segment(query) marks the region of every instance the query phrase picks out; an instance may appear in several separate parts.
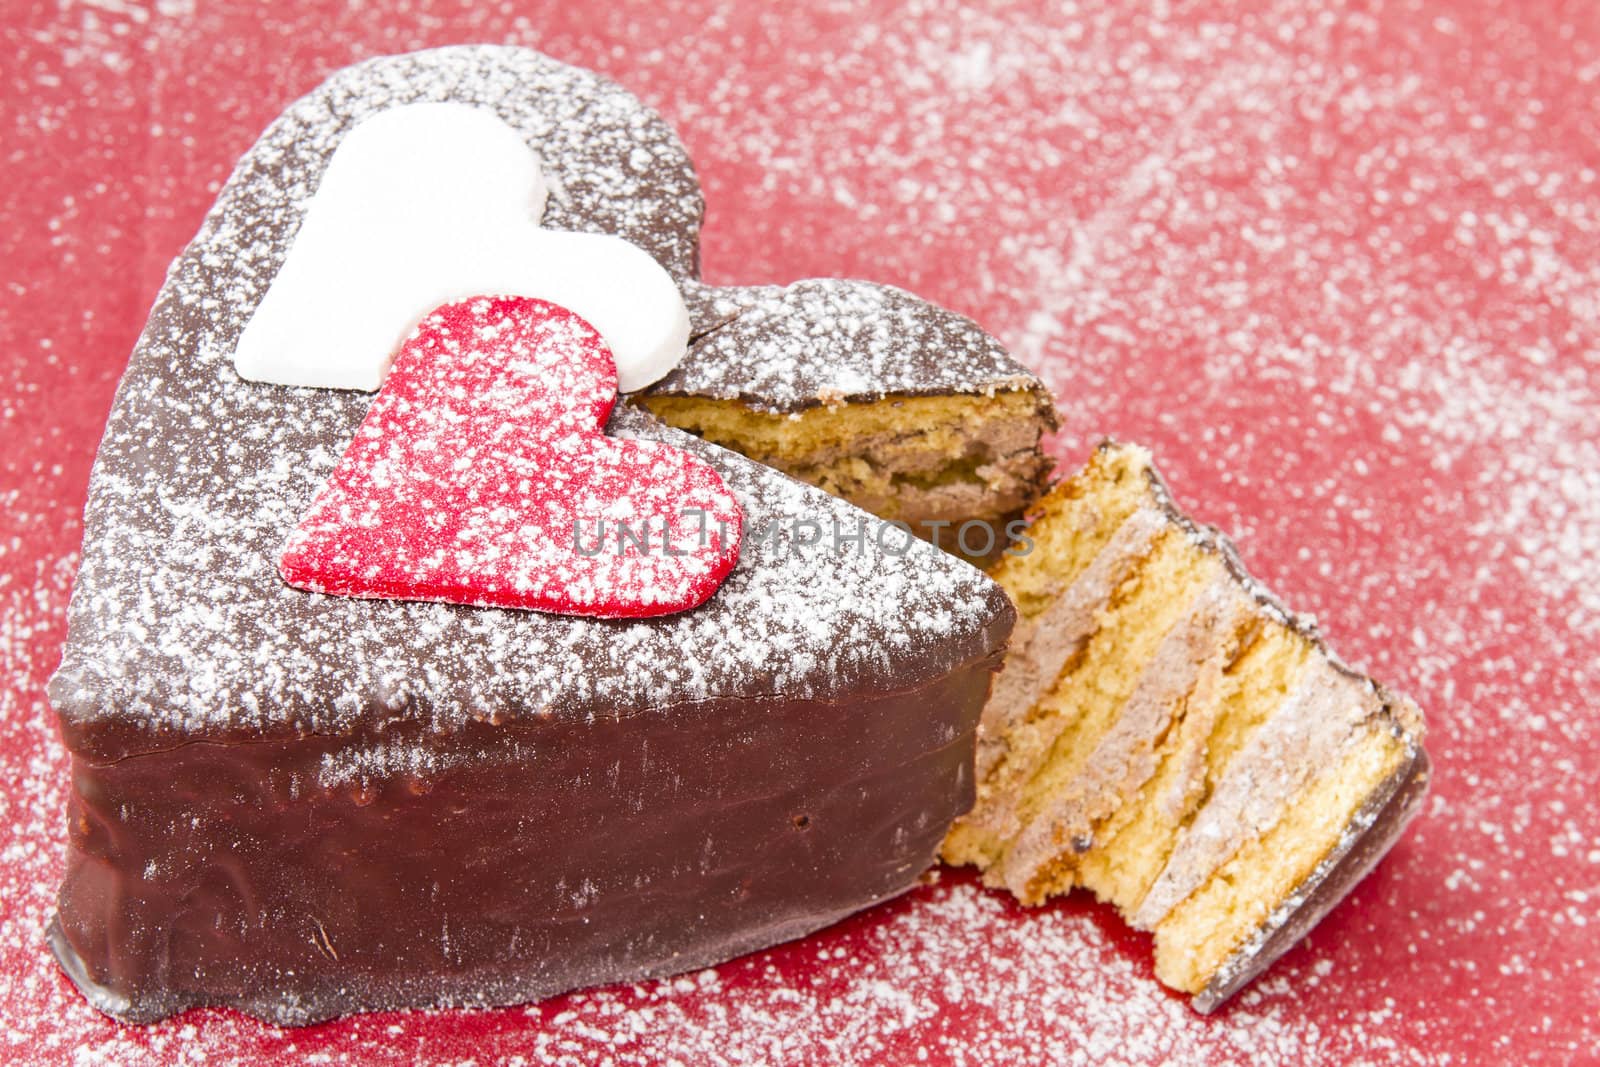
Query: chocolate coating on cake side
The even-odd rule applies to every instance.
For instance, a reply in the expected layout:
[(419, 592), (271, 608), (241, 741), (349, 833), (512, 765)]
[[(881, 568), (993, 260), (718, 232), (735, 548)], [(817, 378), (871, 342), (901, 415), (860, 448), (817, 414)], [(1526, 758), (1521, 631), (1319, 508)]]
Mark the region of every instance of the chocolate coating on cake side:
[(74, 757), (67, 875), (49, 940), (66, 970), (96, 1008), (129, 1021), (152, 1021), (196, 1005), (227, 1005), (281, 1025), (303, 1025), (357, 1010), (429, 1006), (486, 1006), (535, 1000), (575, 988), (684, 972), (807, 933), (914, 885), (952, 817), (971, 803), (971, 737), (993, 664), (982, 660), (908, 691), (865, 694), (845, 702), (761, 699), (659, 707), (631, 720), (476, 723), (441, 739), (412, 721), (360, 746), (324, 736), (253, 744), (187, 745), (99, 766)]

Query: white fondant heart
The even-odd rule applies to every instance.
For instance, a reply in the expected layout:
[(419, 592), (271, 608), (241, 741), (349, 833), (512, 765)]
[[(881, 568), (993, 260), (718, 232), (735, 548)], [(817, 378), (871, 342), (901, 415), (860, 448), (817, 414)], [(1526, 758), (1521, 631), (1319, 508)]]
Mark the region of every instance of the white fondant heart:
[(358, 124), (345, 136), (329, 162), (286, 257), (239, 339), (233, 360), (240, 377), (268, 383), (362, 390), (378, 389), (400, 344), (426, 314), (444, 303), (479, 294), (536, 297), (565, 306), (593, 324), (614, 352), (621, 392), (637, 390), (667, 374), (684, 355), (689, 334), (689, 316), (673, 278), (645, 251), (617, 236), (549, 230), (539, 226), (547, 194), (538, 159), (516, 131), (488, 110), (455, 103), (420, 103), (388, 109)]

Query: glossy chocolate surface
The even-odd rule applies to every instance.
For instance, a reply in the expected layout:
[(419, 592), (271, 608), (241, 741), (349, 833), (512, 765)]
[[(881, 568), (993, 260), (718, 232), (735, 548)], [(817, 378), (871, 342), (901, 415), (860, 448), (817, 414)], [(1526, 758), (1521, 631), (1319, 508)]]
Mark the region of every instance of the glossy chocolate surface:
[(759, 700), (654, 708), (647, 721), (580, 723), (558, 719), (469, 727), (416, 748), (415, 725), (396, 725), (390, 746), (414, 766), (330, 779), (327, 769), (347, 754), (343, 740), (319, 737), (246, 745), (195, 744), (99, 766), (75, 758), (68, 874), (50, 940), (63, 965), (97, 1008), (130, 1021), (149, 1021), (198, 1004), (229, 1005), (279, 1024), (300, 1025), (357, 1010), (429, 1005), (495, 1005), (533, 1000), (573, 988), (691, 970), (808, 932), (910, 887), (929, 865), (948, 822), (971, 803), (971, 739), (992, 666), (980, 661), (917, 689), (838, 702)]

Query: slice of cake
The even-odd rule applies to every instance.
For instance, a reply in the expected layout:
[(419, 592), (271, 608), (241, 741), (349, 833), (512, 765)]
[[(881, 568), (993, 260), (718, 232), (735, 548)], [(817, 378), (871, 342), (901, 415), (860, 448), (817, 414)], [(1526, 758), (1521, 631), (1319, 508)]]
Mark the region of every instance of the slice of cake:
[(826, 278), (777, 287), (691, 291), (697, 327), (688, 355), (670, 375), (640, 395), (638, 402), (666, 421), (832, 492), (887, 520), (906, 523), (917, 535), (971, 560), (994, 560), (1012, 539), (1011, 523), (1042, 492), (1052, 464), (1040, 448), (1041, 437), (1057, 427), (1055, 408), (1045, 386), (972, 321), (889, 286)]
[(1157, 976), (1209, 1012), (1301, 937), (1386, 851), (1421, 801), (1429, 775), (1417, 706), (1338, 662), (1309, 623), (1290, 614), (1247, 575), (1228, 541), (1215, 530), (1196, 526), (1178, 511), (1145, 449), (1107, 442), (1079, 475), (1060, 484), (1040, 502), (1023, 552), (1005, 557), (993, 572), (1021, 613), (1008, 659), (983, 715), (976, 766), (978, 800), (942, 846), (947, 862), (980, 866), (985, 881), (1031, 904), (1082, 885), (1116, 906), (1136, 927), (1155, 933)]
[[(285, 113), (244, 158), (164, 284), (120, 386), (91, 477), (84, 549), (62, 662), (48, 689), (71, 760), (66, 872), (48, 937), (63, 968), (96, 1007), (125, 1020), (152, 1020), (194, 1005), (228, 1005), (283, 1025), (387, 1007), (512, 1004), (582, 986), (692, 970), (810, 931), (916, 884), (954, 818), (971, 804), (975, 726), (1016, 613), (1001, 590), (978, 570), (888, 527), (850, 504), (619, 404), (609, 434), (675, 446), (713, 468), (744, 516), (737, 564), (704, 603), (675, 615), (601, 620), (419, 600), (324, 595), (285, 584), (279, 557), (374, 405), (371, 393), (242, 379), (234, 365), (241, 335), (284, 263), (333, 154), (362, 120), (412, 102), (453, 102), (485, 110), (535, 149), (552, 190), (543, 224), (626, 238), (682, 282), (693, 274), (700, 198), (681, 148), (661, 119), (601, 77), (513, 48), (454, 48), (369, 62), (343, 71)], [(482, 544), (427, 545), (468, 561)]]

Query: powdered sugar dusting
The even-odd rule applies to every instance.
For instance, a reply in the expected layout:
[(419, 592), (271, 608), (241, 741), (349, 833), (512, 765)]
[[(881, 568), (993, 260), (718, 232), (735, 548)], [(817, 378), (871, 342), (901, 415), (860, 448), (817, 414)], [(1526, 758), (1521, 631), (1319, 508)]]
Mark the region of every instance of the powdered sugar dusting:
[(1038, 388), (1038, 382), (1013, 361), (998, 341), (969, 320), (898, 289), (872, 283), (830, 279), (799, 282), (785, 287), (769, 286), (706, 291), (718, 302), (701, 314), (705, 334), (693, 344), (686, 359), (650, 391), (736, 399), (757, 410), (791, 411), (815, 405), (878, 399), (888, 394), (991, 393), (1001, 390)]
[[(987, 654), (993, 621), (1005, 610), (1003, 594), (979, 572), (920, 544), (891, 552), (875, 537), (812, 546), (811, 529), (856, 533), (869, 518), (838, 501), (706, 444), (682, 445), (717, 468), (752, 523), (759, 517), (773, 534), (741, 554), (739, 567), (703, 609), (655, 622), (617, 626), (425, 603), (310, 597), (281, 583), (273, 565), (280, 546), (366, 414), (369, 399), (333, 391), (268, 386), (240, 380), (228, 364), (236, 337), (293, 230), (296, 191), (309, 188), (344, 122), (404, 87), (409, 97), (491, 99), (524, 126), (545, 122), (547, 105), (608, 107), (616, 130), (649, 125), (649, 115), (594, 79), (526, 51), (458, 48), (367, 64), (296, 105), (242, 162), (199, 235), (175, 266), (124, 379), (91, 482), (86, 556), (71, 609), (71, 635), (50, 693), (79, 752), (102, 760), (180, 740), (279, 737), (304, 732), (349, 734), (404, 708), (442, 730), (474, 718), (542, 714), (611, 717), (659, 704), (758, 696), (834, 699), (867, 682), (887, 690), (918, 683)], [(642, 412), (620, 412), (613, 428), (641, 440), (682, 441)], [(731, 526), (731, 505), (692, 481), (683, 504)], [(706, 594), (705, 580), (724, 571), (732, 541), (722, 545), (688, 593)], [(400, 437), (394, 426), (360, 443), (380, 459)], [(637, 227), (636, 205), (581, 220)], [(375, 562), (346, 552), (345, 564), (369, 578)], [(596, 162), (618, 145), (603, 137), (583, 158)], [(382, 538), (390, 518), (365, 515), (370, 534)], [(602, 442), (614, 457), (653, 450)], [(575, 161), (543, 153), (557, 174)], [(570, 602), (579, 607), (604, 596), (595, 588)], [(415, 407), (437, 407), (436, 400), (407, 394)], [(553, 537), (573, 514), (552, 517)], [(347, 526), (359, 518), (347, 508), (336, 517)]]
[[(0, 429), (0, 489), (17, 488), (0, 509), (0, 628), (4, 870), (13, 889), (0, 909), (0, 1038), (11, 1061), (429, 1063), (745, 1062), (1142, 1063), (1575, 1063), (1597, 1046), (1600, 862), (1595, 809), (1596, 553), (1596, 377), (1600, 28), (1594, 6), (1264, 0), (1243, 5), (1015, 3), (991, 12), (946, 0), (842, 6), (652, 3), (442, 8), (397, 1), (384, 18), (350, 6), (66, 5), (9, 34), (7, 142), (17, 180), (0, 186), (11, 227), (2, 235)], [(1240, 538), (1250, 563), (1297, 608), (1316, 611), (1336, 644), (1427, 707), (1439, 773), (1426, 817), (1310, 939), (1218, 1015), (1200, 1020), (1147, 973), (1148, 948), (1105, 909), (1076, 897), (1026, 915), (958, 877), (798, 944), (675, 981), (559, 999), (528, 1011), (385, 1015), (287, 1034), (215, 1011), (127, 1030), (98, 1018), (58, 974), (38, 935), (59, 878), (65, 765), (41, 691), (58, 651), (83, 483), (116, 373), (164, 271), (235, 159), (286, 100), (356, 58), (461, 40), (513, 40), (610, 73), (666, 111), (693, 150), (711, 202), (705, 261), (714, 282), (854, 275), (895, 283), (977, 317), (1050, 380), (1068, 417), (1063, 459), (1075, 464), (1102, 433), (1150, 444), (1185, 504)]]

